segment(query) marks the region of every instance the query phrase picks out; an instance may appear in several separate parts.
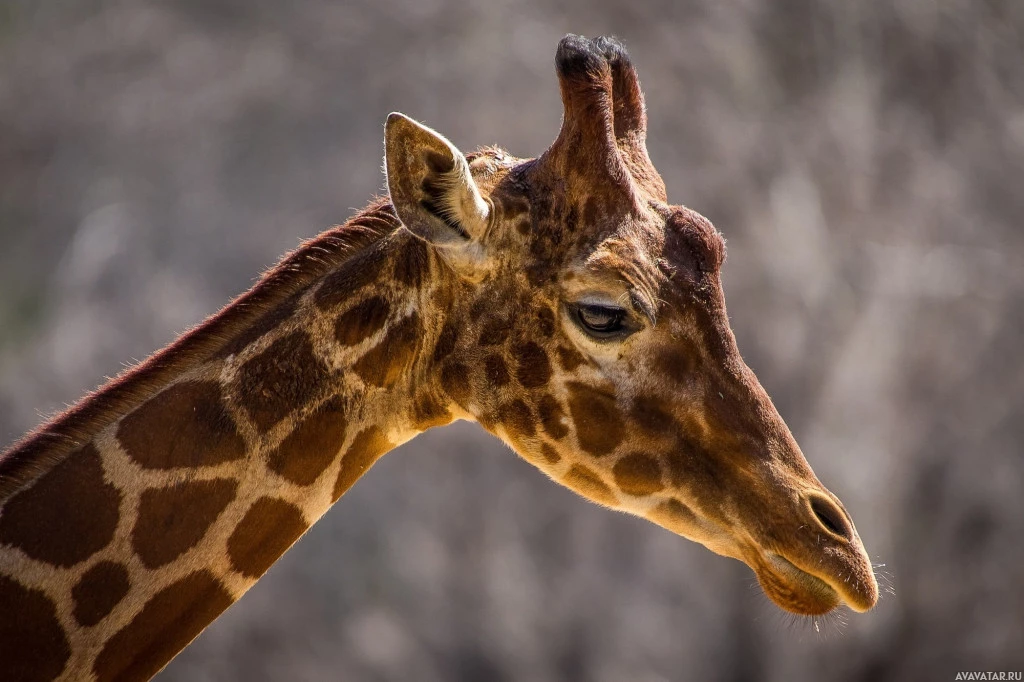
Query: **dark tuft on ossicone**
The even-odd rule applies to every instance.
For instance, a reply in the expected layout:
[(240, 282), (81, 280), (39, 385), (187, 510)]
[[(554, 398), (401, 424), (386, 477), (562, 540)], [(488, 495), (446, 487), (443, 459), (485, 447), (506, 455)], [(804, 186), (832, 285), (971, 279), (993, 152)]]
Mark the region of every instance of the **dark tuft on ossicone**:
[(584, 78), (588, 80), (601, 78), (608, 70), (608, 62), (603, 52), (595, 43), (584, 37), (568, 33), (559, 43), (556, 53), (556, 65), (557, 73), (562, 77), (569, 80)]

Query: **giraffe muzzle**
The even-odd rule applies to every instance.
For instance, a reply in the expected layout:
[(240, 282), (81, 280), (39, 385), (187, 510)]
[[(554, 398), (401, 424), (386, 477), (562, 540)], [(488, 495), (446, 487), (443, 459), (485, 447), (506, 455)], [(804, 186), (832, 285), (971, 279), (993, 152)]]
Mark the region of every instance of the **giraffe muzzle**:
[(764, 591), (776, 604), (785, 610), (803, 615), (818, 615), (826, 613), (844, 604), (858, 612), (868, 611), (877, 603), (878, 588), (869, 559), (854, 526), (838, 501), (823, 493), (811, 492), (802, 496), (798, 527), (786, 537), (757, 550), (745, 559), (755, 572)]

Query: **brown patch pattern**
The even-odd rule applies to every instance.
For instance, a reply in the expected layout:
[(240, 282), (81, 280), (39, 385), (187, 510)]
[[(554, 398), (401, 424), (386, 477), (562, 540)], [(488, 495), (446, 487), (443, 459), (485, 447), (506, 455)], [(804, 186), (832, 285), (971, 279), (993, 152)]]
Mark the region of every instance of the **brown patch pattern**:
[(132, 546), (146, 568), (154, 569), (169, 563), (200, 542), (209, 528), (235, 496), (238, 484), (228, 479), (216, 479), (208, 481), (185, 481), (161, 488), (149, 488), (141, 493), (138, 514), (132, 533)]
[(695, 514), (683, 504), (675, 499), (672, 499), (662, 503), (646, 514), (646, 518), (661, 526), (678, 533), (684, 533), (690, 531), (700, 523)]
[(676, 486), (690, 485), (702, 490), (707, 499), (725, 499), (725, 486), (736, 484), (731, 479), (743, 469), (737, 462), (728, 468), (723, 468), (724, 462), (722, 457), (714, 455), (699, 443), (698, 439), (689, 437), (684, 434), (679, 434), (667, 454), (666, 460), (671, 481)]
[(440, 332), (433, 351), (432, 357), (435, 362), (439, 362), (447, 357), (454, 351), (458, 338), (458, 326), (450, 316), (445, 321)]
[(411, 239), (395, 254), (394, 271), (394, 279), (397, 284), (407, 288), (417, 288), (421, 286), (422, 279), (428, 268), (428, 245), (420, 239)]
[(275, 498), (264, 496), (254, 502), (227, 541), (228, 556), (235, 571), (252, 578), (259, 578), (302, 534), (309, 527), (301, 510), (288, 502)]
[(561, 456), (556, 449), (547, 443), (541, 443), (540, 451), (545, 460), (550, 464), (556, 464), (561, 460)]
[(431, 393), (423, 393), (415, 399), (413, 407), (413, 425), (416, 429), (423, 430), (447, 424), (453, 420), (453, 416), (446, 406), (440, 402)]
[(344, 441), (347, 426), (342, 398), (336, 397), (325, 402), (302, 421), (268, 457), (267, 465), (270, 470), (295, 484), (302, 486), (312, 485), (335, 459)]
[(368, 384), (380, 387), (391, 387), (410, 369), (415, 358), (420, 339), (423, 332), (418, 313), (413, 312), (390, 329), (382, 341), (369, 351), (353, 365), (353, 371)]
[(469, 311), (470, 319), (474, 323), (479, 321), (483, 315), (493, 308), (493, 302), (486, 297), (478, 297), (472, 304)]
[(374, 247), (366, 250), (352, 257), (324, 279), (323, 283), (315, 294), (315, 303), (321, 310), (326, 311), (340, 304), (350, 301), (355, 293), (364, 287), (377, 281), (380, 273), (378, 248)]
[(114, 486), (105, 482), (100, 455), (92, 444), (70, 454), (31, 486), (12, 497), (0, 512), (0, 542), (16, 547), (32, 558), (58, 566), (69, 567), (87, 559), (107, 545), (113, 537), (119, 517), (120, 493)]
[(498, 355), (492, 354), (486, 357), (484, 362), (486, 380), (492, 387), (502, 387), (508, 384), (511, 379), (507, 366), (503, 359)]
[(560, 404), (554, 397), (549, 394), (544, 394), (538, 402), (538, 410), (541, 422), (545, 431), (554, 439), (559, 440), (566, 436), (569, 430), (567, 426), (564, 422), (565, 418), (565, 414)]
[(541, 307), (536, 311), (537, 325), (537, 331), (545, 338), (550, 338), (555, 333), (555, 316), (553, 311), (549, 308), (545, 307)]
[(152, 597), (133, 620), (108, 640), (94, 663), (93, 671), (100, 680), (148, 680), (232, 603), (232, 599), (221, 583), (207, 569), (192, 573), (165, 588)]
[(238, 398), (239, 403), (246, 411), (259, 431), (266, 432), (298, 407), (307, 404), (323, 392), (329, 373), (327, 366), (316, 356), (312, 343), (307, 334), (297, 330), (279, 339), (260, 354), (247, 361), (238, 371), (238, 386), (234, 393)]
[(179, 383), (161, 392), (123, 419), (118, 428), (117, 437), (128, 456), (141, 466), (148, 469), (194, 468), (214, 465), (242, 458), (245, 454), (245, 444), (225, 408), (220, 387), (213, 381)]
[(511, 320), (504, 318), (495, 318), (485, 322), (482, 328), (478, 343), (481, 346), (488, 346), (499, 345), (505, 342), (512, 328), (512, 324)]
[(655, 372), (667, 378), (676, 384), (684, 384), (693, 379), (698, 352), (687, 343), (679, 341), (669, 347), (664, 349), (654, 355), (653, 367)]
[(608, 505), (613, 506), (617, 504), (617, 500), (611, 490), (600, 478), (597, 473), (581, 465), (573, 465), (563, 480), (564, 484), (589, 499)]
[(54, 604), (43, 592), (26, 588), (7, 576), (0, 575), (0, 663), (0, 677), (11, 682), (48, 682), (60, 675), (69, 660), (71, 652), (67, 638), (57, 618)]
[(636, 453), (624, 456), (616, 463), (613, 469), (614, 480), (619, 489), (628, 494), (643, 497), (665, 489), (661, 479), (661, 467), (657, 460), (647, 455)]
[(570, 372), (574, 371), (581, 365), (585, 364), (586, 360), (584, 356), (574, 349), (562, 346), (558, 346), (556, 350), (558, 357), (559, 363), (563, 370)]
[(77, 622), (84, 627), (91, 627), (103, 620), (128, 592), (130, 585), (128, 572), (123, 564), (109, 561), (102, 561), (90, 568), (80, 579), (71, 591), (74, 602), (73, 614)]
[(569, 410), (576, 429), (577, 439), (581, 448), (588, 453), (599, 456), (611, 453), (624, 438), (625, 426), (616, 404), (615, 395), (609, 392), (598, 391), (585, 384), (575, 382), (568, 384), (569, 398)]
[(340, 469), (335, 484), (332, 497), (335, 501), (354, 484), (356, 480), (368, 470), (379, 457), (395, 446), (389, 441), (382, 430), (375, 426), (371, 426), (356, 435), (342, 459)]
[(217, 358), (223, 358), (240, 352), (258, 340), (266, 334), (278, 328), (283, 324), (294, 314), (299, 302), (299, 295), (294, 295), (275, 307), (262, 314), (258, 319), (246, 328), (225, 345), (217, 354)]
[(639, 428), (647, 432), (661, 434), (671, 433), (676, 430), (677, 424), (673, 417), (660, 406), (663, 401), (650, 397), (639, 397), (633, 402), (630, 412), (630, 417)]
[(517, 399), (509, 403), (502, 404), (498, 409), (496, 417), (498, 423), (504, 426), (512, 437), (531, 437), (535, 435), (536, 429), (531, 409), (523, 400)]
[(551, 377), (551, 366), (546, 352), (538, 345), (532, 342), (528, 342), (516, 348), (517, 364), (516, 376), (520, 384), (527, 388), (535, 388), (547, 385)]
[(464, 409), (468, 409), (471, 393), (469, 370), (464, 364), (451, 362), (445, 364), (441, 369), (440, 382), (443, 390), (451, 397), (453, 401)]
[(383, 328), (391, 311), (390, 304), (382, 296), (374, 296), (355, 305), (340, 316), (337, 320), (335, 326), (335, 337), (339, 344), (346, 346), (354, 346), (373, 335)]

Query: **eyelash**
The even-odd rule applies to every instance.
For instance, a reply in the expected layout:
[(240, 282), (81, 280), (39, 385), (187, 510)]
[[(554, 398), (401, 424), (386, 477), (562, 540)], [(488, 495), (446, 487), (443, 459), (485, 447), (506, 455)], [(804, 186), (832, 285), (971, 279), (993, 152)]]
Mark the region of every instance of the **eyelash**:
[(633, 331), (627, 326), (628, 315), (626, 310), (613, 306), (598, 304), (576, 304), (574, 314), (575, 319), (581, 328), (589, 335), (598, 339), (605, 339), (627, 335)]

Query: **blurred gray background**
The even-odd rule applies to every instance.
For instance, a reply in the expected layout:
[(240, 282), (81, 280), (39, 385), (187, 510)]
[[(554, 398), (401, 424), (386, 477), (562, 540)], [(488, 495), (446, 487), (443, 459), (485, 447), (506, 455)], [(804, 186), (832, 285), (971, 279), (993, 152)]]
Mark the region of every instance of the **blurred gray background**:
[(763, 597), (748, 569), (645, 522), (594, 507), (554, 485), (477, 427), (463, 424), (430, 433), (385, 458), (246, 596), (166, 669), (161, 681), (264, 680), (953, 680), (957, 671), (1024, 669), (1024, 137), (1024, 3), (1017, 0), (784, 1), (687, 1), (389, 0), (359, 2), (252, 0), (0, 1), (0, 447), (219, 308), (299, 241), (343, 220), (381, 189), (383, 119), (395, 109), (435, 126), (464, 149), (497, 142), (524, 158), (541, 152), (557, 134), (561, 110), (553, 67), (554, 44), (566, 32), (619, 35), (631, 50), (647, 94), (651, 154), (674, 200), (703, 212), (729, 238), (725, 291), (741, 350), (787, 420), (820, 478), (843, 499), (891, 590), (870, 614), (814, 621), (785, 617)]

